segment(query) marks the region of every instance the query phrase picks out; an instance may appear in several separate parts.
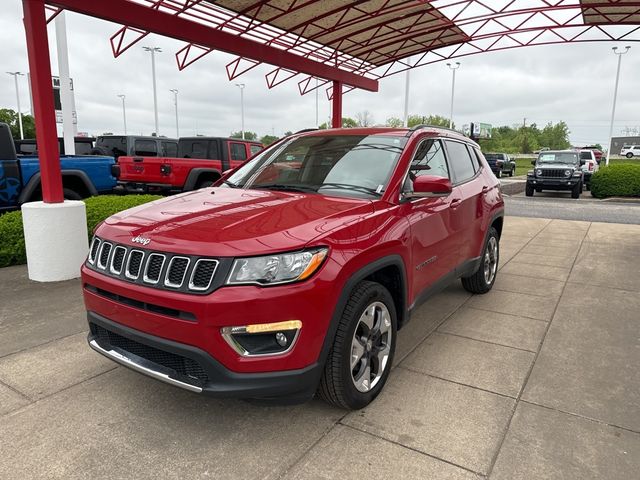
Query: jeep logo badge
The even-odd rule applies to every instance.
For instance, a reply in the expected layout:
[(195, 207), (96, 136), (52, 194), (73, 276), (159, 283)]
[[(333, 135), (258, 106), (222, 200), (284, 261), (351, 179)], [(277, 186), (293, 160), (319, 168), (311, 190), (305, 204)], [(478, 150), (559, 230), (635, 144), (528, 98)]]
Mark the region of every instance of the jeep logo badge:
[(150, 239), (139, 235), (133, 238), (132, 237), (132, 242), (141, 244), (145, 246), (149, 244), (151, 240), (152, 239)]

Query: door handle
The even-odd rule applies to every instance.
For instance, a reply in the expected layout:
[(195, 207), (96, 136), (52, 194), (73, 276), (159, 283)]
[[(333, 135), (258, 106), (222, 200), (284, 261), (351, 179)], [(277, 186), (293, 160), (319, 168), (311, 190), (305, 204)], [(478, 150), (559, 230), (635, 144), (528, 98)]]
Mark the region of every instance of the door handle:
[(459, 198), (454, 198), (456, 199), (452, 199), (450, 203), (450, 207), (454, 209), (458, 207), (461, 203), (461, 199)]

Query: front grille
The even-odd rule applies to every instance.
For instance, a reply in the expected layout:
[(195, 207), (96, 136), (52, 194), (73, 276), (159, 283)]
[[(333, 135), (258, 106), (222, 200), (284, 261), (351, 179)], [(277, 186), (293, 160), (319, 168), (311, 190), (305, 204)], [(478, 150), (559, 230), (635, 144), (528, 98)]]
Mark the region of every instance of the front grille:
[(565, 173), (565, 169), (543, 169), (541, 170), (542, 174), (541, 177), (556, 178), (566, 178)]
[(161, 271), (164, 264), (166, 258), (165, 255), (155, 253), (151, 253), (147, 261), (144, 277), (144, 281), (148, 283), (157, 283), (160, 277)]
[(126, 272), (126, 276), (131, 279), (137, 279), (139, 276), (144, 255), (143, 251), (137, 250), (132, 250), (129, 256)]
[[(90, 253), (86, 263), (87, 267), (105, 274), (133, 283), (149, 287), (195, 294), (206, 294), (223, 285), (224, 281), (224, 274), (230, 266), (232, 259), (220, 259), (203, 258), (187, 255), (178, 255), (132, 247), (125, 245), (112, 243), (95, 237), (91, 243)], [(223, 274), (215, 276), (221, 261), (224, 268)]]
[(98, 260), (98, 267), (102, 269), (106, 268), (108, 264), (108, 261), (112, 246), (112, 244), (107, 242), (103, 242)]
[(126, 253), (126, 249), (122, 246), (116, 246), (111, 260), (111, 273), (117, 274), (121, 274)]
[(218, 263), (217, 261), (213, 260), (199, 259), (194, 268), (189, 286), (189, 288), (196, 290), (207, 290), (210, 285)]
[(90, 327), (92, 333), (100, 343), (115, 347), (159, 365), (170, 369), (176, 372), (178, 379), (202, 388), (208, 381), (208, 375), (200, 364), (194, 360), (180, 355), (158, 349), (135, 341), (115, 333), (91, 322)]

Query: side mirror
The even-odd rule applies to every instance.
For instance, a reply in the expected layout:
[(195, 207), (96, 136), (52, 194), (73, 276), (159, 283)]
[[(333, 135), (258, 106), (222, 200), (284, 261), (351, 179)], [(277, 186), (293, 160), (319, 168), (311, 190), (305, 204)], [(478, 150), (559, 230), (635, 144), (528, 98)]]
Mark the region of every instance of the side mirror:
[(531, 165), (535, 166), (536, 164), (536, 160), (532, 160), (531, 163)]
[(452, 186), (450, 181), (448, 178), (444, 177), (429, 175), (424, 175), (422, 176), (418, 176), (413, 182), (413, 191), (405, 193), (405, 198), (418, 198), (441, 197), (449, 195), (452, 191)]

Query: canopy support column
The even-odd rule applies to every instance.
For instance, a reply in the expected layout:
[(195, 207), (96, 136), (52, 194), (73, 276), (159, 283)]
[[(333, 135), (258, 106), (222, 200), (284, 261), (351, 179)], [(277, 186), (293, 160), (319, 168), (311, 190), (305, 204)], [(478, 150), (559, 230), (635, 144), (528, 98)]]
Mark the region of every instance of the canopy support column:
[(332, 128), (342, 128), (342, 82), (337, 81), (333, 81), (332, 98)]
[(64, 201), (54, 104), (45, 8), (43, 0), (23, 0), (24, 22), (32, 92), (33, 96), (33, 107), (35, 118), (36, 136), (40, 166), (42, 194), (45, 203), (60, 203)]

